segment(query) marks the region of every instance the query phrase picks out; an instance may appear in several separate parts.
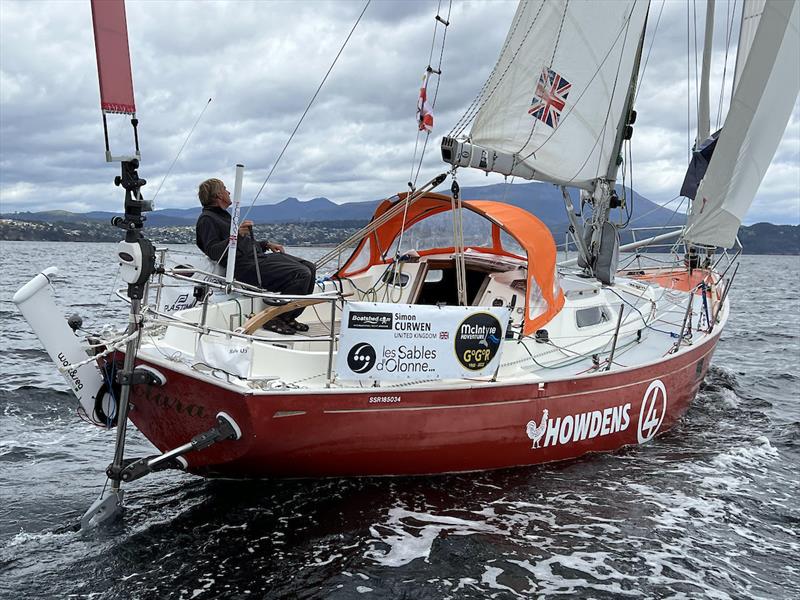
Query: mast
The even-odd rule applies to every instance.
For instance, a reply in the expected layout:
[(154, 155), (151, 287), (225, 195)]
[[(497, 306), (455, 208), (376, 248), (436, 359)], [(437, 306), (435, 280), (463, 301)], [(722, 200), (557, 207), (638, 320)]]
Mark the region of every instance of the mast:
[(623, 142), (631, 139), (636, 115), (632, 108), (636, 92), (636, 87), (643, 49), (647, 23), (647, 14), (645, 14), (644, 22), (637, 47), (624, 105), (617, 128), (616, 137), (607, 172), (606, 177), (611, 182), (615, 181), (618, 170), (623, 161), (620, 153)]
[(622, 144), (632, 137), (636, 114), (633, 110), (633, 104), (643, 48), (647, 21), (647, 12), (645, 12), (644, 21), (639, 38), (628, 84), (625, 99), (616, 130), (616, 134), (605, 177), (596, 179), (591, 195), (587, 200), (592, 204), (592, 216), (590, 228), (590, 243), (578, 242), (582, 254), (587, 256), (579, 261), (579, 265), (605, 284), (613, 284), (616, 270), (619, 248), (619, 238), (616, 226), (609, 222), (610, 209), (622, 206), (614, 188), (618, 170), (623, 161), (621, 153)]

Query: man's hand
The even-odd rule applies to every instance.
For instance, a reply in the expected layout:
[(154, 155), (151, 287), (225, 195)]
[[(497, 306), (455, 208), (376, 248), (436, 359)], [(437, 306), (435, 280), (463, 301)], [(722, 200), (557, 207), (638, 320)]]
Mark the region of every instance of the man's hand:
[(238, 235), (244, 237), (249, 236), (251, 231), (254, 223), (250, 220), (246, 220), (239, 225)]
[(273, 252), (280, 253), (284, 253), (284, 247), (280, 244), (268, 242), (266, 244), (267, 248)]

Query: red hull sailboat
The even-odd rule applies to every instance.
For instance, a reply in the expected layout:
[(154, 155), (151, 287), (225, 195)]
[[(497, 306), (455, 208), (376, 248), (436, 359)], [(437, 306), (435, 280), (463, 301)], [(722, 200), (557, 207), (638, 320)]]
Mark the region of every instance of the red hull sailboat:
[[(663, 361), (629, 370), (535, 383), (477, 385), (455, 390), (439, 387), (388, 392), (384, 390), (317, 394), (302, 393), (244, 394), (170, 370), (157, 362), (144, 362), (164, 373), (172, 385), (164, 389), (149, 387), (136, 391), (130, 418), (144, 435), (165, 452), (214, 425), (214, 415), (226, 411), (242, 428), (243, 438), (235, 444), (219, 444), (186, 457), (188, 472), (208, 476), (247, 477), (283, 476), (294, 477), (431, 474), (504, 468), (570, 459), (594, 452), (607, 452), (642, 443), (671, 428), (687, 410), (707, 371), (719, 333), (685, 352)], [(530, 438), (527, 424), (538, 424), (538, 431)]]
[[(736, 234), (789, 118), (800, 84), (795, 62), (799, 51), (796, 2), (744, 3), (742, 39), (729, 114), (722, 131), (709, 137), (707, 111), (701, 111), (695, 157), (681, 193), (695, 199), (686, 226), (622, 247), (612, 211), (626, 209), (631, 191), (615, 186), (637, 116), (633, 108), (649, 2), (624, 0), (611, 3), (532, 0), (520, 3), (497, 63), (479, 95), (440, 146), (450, 172), (381, 203), (369, 224), (317, 261), (317, 267), (337, 264), (310, 295), (295, 298), (234, 281), (235, 245), (243, 167), (238, 166), (227, 269), (204, 258), (179, 266), (145, 238), (137, 135), (135, 156), (114, 157), (106, 141), (106, 159), (122, 163), (117, 184), (125, 188), (125, 215), (114, 222), (126, 232), (117, 252), (131, 310), (128, 329), (117, 336), (76, 338), (53, 305), (47, 269), (13, 297), (78, 397), (83, 415), (99, 426), (118, 427), (114, 458), (107, 470), (112, 486), (85, 514), (83, 527), (91, 527), (120, 513), (123, 484), (163, 468), (180, 468), (199, 475), (229, 477), (301, 477), (434, 474), (532, 465), (643, 444), (672, 427), (685, 413), (703, 380), (729, 313), (729, 291), (736, 273)], [(557, 247), (547, 227), (527, 210), (491, 200), (462, 201), (456, 177), (466, 167), (560, 186), (577, 257), (557, 262)], [(92, 1), (103, 114), (118, 112), (135, 116), (123, 1)], [(124, 456), (128, 418), (162, 453), (133, 460)], [(299, 306), (308, 332), (290, 334), (265, 331), (261, 325)], [(430, 136), (434, 107), (421, 92), (420, 131)], [(677, 237), (650, 267), (645, 247)], [(448, 175), (453, 179), (449, 197), (432, 192)], [(428, 67), (424, 85), (441, 70)], [(579, 191), (579, 211), (568, 187)]]

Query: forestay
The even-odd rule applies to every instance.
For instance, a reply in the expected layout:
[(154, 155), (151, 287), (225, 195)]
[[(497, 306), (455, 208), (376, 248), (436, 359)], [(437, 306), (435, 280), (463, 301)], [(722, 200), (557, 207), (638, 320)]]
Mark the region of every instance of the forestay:
[(765, 5), (743, 69), (735, 87), (730, 109), (705, 176), (699, 186), (688, 223), (685, 239), (692, 243), (723, 247), (732, 247), (741, 221), (751, 204), (779, 144), (800, 90), (800, 71), (797, 66), (797, 58), (800, 54), (800, 10), (797, 3), (769, 0)]
[(498, 62), (479, 99), (480, 108), (470, 134), (471, 142), (495, 152), (512, 155), (516, 174), (542, 180), (592, 189), (592, 180), (605, 176), (611, 163), (616, 160), (615, 140), (635, 66), (637, 49), (644, 29), (648, 5), (647, 1), (571, 2), (563, 0), (540, 0), (520, 3)]

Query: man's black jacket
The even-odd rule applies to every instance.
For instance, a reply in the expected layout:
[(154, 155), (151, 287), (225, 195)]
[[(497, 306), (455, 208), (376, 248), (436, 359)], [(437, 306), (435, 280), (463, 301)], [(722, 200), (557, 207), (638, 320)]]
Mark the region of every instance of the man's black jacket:
[[(196, 224), (196, 246), (210, 258), (224, 267), (226, 262), (232, 216), (225, 210), (218, 207), (204, 208)], [(265, 255), (260, 243), (254, 243), (250, 237), (244, 237), (240, 235), (237, 239), (235, 274), (236, 279), (245, 280), (247, 275), (255, 271), (254, 247), (257, 256)]]

